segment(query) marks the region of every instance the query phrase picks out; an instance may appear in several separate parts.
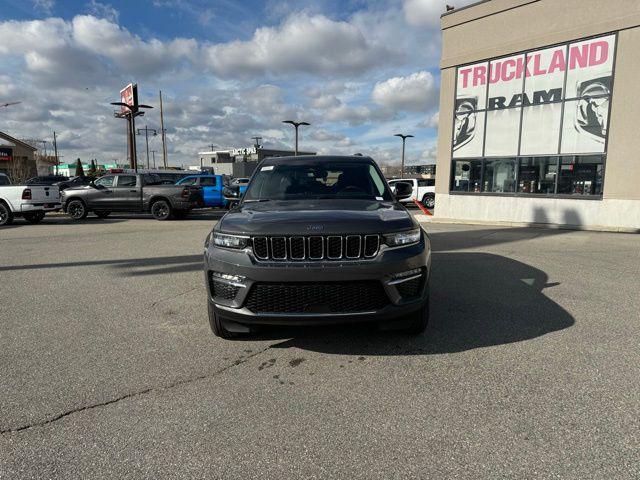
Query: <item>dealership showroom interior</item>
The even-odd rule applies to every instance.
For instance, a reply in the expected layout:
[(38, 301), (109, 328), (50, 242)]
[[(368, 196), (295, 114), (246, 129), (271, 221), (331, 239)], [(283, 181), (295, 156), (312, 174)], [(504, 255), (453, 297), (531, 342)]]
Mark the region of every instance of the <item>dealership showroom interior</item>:
[(455, 480), (640, 480), (640, 0), (0, 0), (0, 480), (184, 479)]

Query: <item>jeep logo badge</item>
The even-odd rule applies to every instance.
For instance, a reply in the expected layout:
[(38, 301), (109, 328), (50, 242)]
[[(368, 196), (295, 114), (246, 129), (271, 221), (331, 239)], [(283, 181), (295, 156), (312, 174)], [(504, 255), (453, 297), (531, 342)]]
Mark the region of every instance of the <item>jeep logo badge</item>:
[(325, 228), (324, 227), (323, 225), (307, 225), (306, 229), (308, 230), (306, 231), (312, 231), (316, 232), (321, 231)]

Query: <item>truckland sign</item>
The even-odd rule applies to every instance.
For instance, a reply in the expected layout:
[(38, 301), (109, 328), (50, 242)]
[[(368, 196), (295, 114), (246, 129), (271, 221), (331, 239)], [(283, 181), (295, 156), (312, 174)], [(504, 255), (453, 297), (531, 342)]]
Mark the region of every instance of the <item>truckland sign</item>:
[(616, 35), (603, 36), (459, 67), (457, 73), (453, 142), (453, 158), (501, 157), (506, 156), (592, 153), (604, 153), (606, 143), (610, 100), (612, 89)]

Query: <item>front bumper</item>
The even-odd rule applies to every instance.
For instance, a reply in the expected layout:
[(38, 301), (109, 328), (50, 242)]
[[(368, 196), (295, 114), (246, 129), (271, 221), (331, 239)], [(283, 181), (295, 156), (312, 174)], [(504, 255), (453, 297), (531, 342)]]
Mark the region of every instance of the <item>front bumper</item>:
[[(214, 306), (217, 315), (226, 320), (244, 324), (304, 325), (390, 320), (405, 316), (423, 308), (427, 300), (431, 265), (431, 251), (428, 236), (423, 232), (420, 242), (414, 245), (395, 249), (383, 248), (374, 259), (342, 261), (278, 262), (264, 262), (256, 260), (249, 248), (241, 251), (210, 247), (205, 253), (205, 276), (209, 302)], [(383, 307), (367, 309), (358, 312), (338, 313), (299, 312), (293, 313), (276, 312), (256, 313), (247, 308), (246, 301), (254, 285), (258, 283), (279, 284), (305, 284), (339, 282), (364, 282), (369, 281), (379, 282), (388, 298)], [(240, 281), (219, 279), (215, 281), (234, 285), (238, 289), (233, 300), (214, 295), (210, 278), (211, 272), (245, 277)], [(420, 284), (418, 294), (407, 297), (400, 293), (399, 287), (404, 281), (396, 275), (420, 269)]]

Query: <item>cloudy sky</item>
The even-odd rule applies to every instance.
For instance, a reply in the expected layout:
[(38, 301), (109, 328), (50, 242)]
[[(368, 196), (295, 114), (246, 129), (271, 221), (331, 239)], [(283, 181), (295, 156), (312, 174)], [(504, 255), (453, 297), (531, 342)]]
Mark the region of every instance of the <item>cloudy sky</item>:
[[(415, 134), (416, 138), (408, 140), (407, 162), (434, 162), (437, 125), (440, 39), (439, 22), (446, 0), (295, 0), (238, 1), (228, 0), (0, 0), (0, 104), (16, 101), (23, 103), (0, 109), (0, 129), (19, 138), (51, 139), (55, 129), (62, 159), (126, 159), (125, 121), (114, 118), (110, 102), (119, 100), (119, 90), (129, 82), (138, 82), (140, 102), (158, 106), (158, 89), (163, 91), (170, 163), (177, 164), (198, 164), (198, 151), (213, 143), (221, 147), (250, 146), (252, 136), (262, 136), (265, 147), (292, 147), (292, 128), (280, 122), (286, 119), (306, 120), (313, 125), (301, 131), (300, 148), (326, 153), (350, 154), (361, 151), (384, 163), (399, 162), (400, 140), (391, 135), (398, 132)], [(160, 128), (158, 108), (138, 120), (138, 127)], [(151, 149), (161, 150), (159, 136), (151, 140)], [(470, 0), (447, 0), (459, 7)]]

